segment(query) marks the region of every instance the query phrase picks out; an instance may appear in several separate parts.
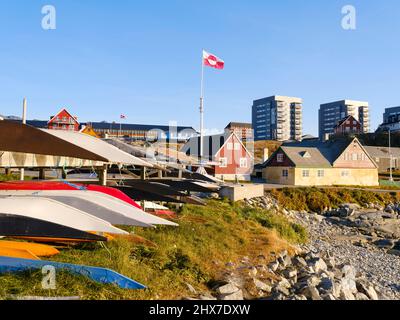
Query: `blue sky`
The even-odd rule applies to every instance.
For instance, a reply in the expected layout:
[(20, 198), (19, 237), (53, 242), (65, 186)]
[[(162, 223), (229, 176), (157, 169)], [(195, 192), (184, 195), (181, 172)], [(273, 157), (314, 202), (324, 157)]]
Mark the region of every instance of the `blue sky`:
[[(400, 105), (399, 83), (400, 65), (399, 58), (400, 4), (398, 0), (365, 1), (313, 0), (254, 0), (250, 1), (238, 0), (159, 0), (139, 1), (51, 0), (43, 1), (29, 0), (0, 0), (0, 114), (20, 115), (22, 98), (28, 97), (28, 118), (46, 119), (64, 106), (84, 121), (118, 121), (120, 113), (126, 114), (130, 123), (164, 124), (173, 121), (198, 128), (198, 109), (200, 89), (201, 49), (205, 48), (223, 58), (227, 68), (223, 71), (206, 69), (205, 125), (210, 129), (224, 128), (229, 121), (250, 121), (252, 100), (272, 95), (289, 95), (304, 98), (304, 133), (317, 134), (318, 108), (319, 104), (345, 98), (370, 101), (373, 129), (382, 121), (382, 114), (385, 107)], [(46, 31), (41, 28), (41, 7), (47, 4), (54, 5), (57, 11), (57, 30)], [(353, 4), (357, 10), (357, 30), (347, 31), (341, 28), (342, 6)]]

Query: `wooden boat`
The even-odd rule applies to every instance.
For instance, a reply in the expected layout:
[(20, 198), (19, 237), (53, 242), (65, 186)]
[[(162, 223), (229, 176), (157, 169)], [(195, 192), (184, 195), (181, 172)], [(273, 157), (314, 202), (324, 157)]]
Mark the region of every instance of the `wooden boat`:
[(6, 190), (0, 190), (0, 199), (6, 196), (25, 197), (27, 196), (41, 198), (48, 198), (66, 203), (83, 211), (107, 221), (115, 225), (131, 225), (143, 227), (151, 227), (154, 225), (165, 225), (176, 226), (178, 225), (169, 221), (147, 213), (142, 210), (132, 206), (127, 203), (106, 194), (93, 191), (71, 190), (70, 191), (56, 190), (36, 191), (38, 192), (19, 190), (14, 191)]
[(171, 203), (176, 203), (180, 204), (187, 203), (182, 199), (178, 200), (178, 199), (168, 196), (166, 196), (150, 192), (143, 191), (132, 188), (134, 187), (128, 186), (116, 186), (117, 189), (120, 190), (133, 199), (137, 201), (153, 201)]
[(73, 241), (71, 242), (92, 241), (108, 241), (105, 237), (75, 229), (65, 226), (38, 219), (33, 218), (20, 215), (13, 215), (0, 213), (0, 235), (5, 237), (20, 238), (39, 240), (41, 239), (47, 242), (66, 242)]
[(0, 198), (0, 203), (1, 213), (22, 216), (43, 220), (83, 231), (107, 232), (113, 234), (126, 234), (126, 232), (113, 226), (104, 220), (98, 218), (79, 210), (56, 201), (47, 198), (31, 197), (8, 197), (4, 198)]
[(38, 270), (46, 266), (52, 266), (58, 270), (64, 270), (71, 273), (85, 276), (99, 283), (106, 284), (113, 284), (125, 289), (145, 289), (145, 286), (114, 271), (109, 269), (87, 266), (53, 262), (51, 261), (46, 261), (22, 259), (4, 257), (0, 257), (0, 273), (4, 274), (15, 273)]
[(49, 190), (65, 190), (63, 191), (71, 190), (69, 191), (84, 190), (93, 191), (106, 194), (110, 196), (114, 197), (127, 203), (135, 207), (141, 209), (140, 205), (135, 202), (128, 196), (119, 190), (114, 188), (103, 186), (78, 184), (66, 182), (48, 181), (11, 181), (0, 183), (0, 190), (42, 190), (40, 191)]
[(0, 247), (0, 257), (20, 258), (23, 259), (40, 260), (40, 258), (28, 250), (24, 249), (6, 248), (4, 248)]
[(23, 242), (7, 241), (1, 240), (0, 243), (0, 249), (9, 249), (24, 250), (28, 251), (36, 256), (40, 257), (44, 257), (48, 256), (48, 257), (56, 255), (60, 253), (57, 249), (51, 246), (33, 243)]

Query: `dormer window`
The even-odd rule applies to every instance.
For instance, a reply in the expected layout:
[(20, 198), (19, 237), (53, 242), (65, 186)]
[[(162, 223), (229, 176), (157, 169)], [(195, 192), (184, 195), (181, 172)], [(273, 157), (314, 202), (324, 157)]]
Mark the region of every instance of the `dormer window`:
[(284, 154), (283, 153), (279, 153), (278, 155), (277, 153), (277, 162), (279, 163), (283, 163), (284, 161)]
[(311, 158), (311, 154), (307, 151), (305, 151), (301, 153), (301, 156), (304, 158)]

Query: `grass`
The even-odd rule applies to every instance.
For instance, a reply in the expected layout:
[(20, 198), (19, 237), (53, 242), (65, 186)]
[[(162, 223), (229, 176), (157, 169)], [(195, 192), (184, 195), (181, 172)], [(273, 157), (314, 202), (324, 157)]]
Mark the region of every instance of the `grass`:
[(134, 233), (149, 240), (154, 246), (139, 245), (124, 237), (108, 243), (106, 248), (94, 243), (64, 250), (53, 260), (65, 262), (110, 268), (146, 285), (149, 289), (137, 291), (123, 290), (111, 285), (107, 286), (97, 284), (85, 278), (73, 276), (67, 273), (57, 274), (57, 290), (41, 290), (42, 276), (40, 272), (15, 275), (0, 276), (0, 298), (7, 298), (10, 294), (22, 296), (79, 296), (83, 299), (178, 299), (190, 295), (186, 283), (190, 284), (201, 292), (207, 290), (207, 285), (220, 278), (226, 262), (237, 262), (245, 256), (254, 259), (261, 254), (272, 260), (271, 254), (286, 250), (292, 250), (291, 244), (307, 242), (307, 234), (303, 228), (290, 222), (286, 218), (264, 211), (247, 208), (240, 204), (234, 204), (224, 201), (212, 200), (205, 207), (193, 206), (184, 206), (177, 220), (180, 226), (176, 228), (162, 227), (154, 230), (146, 229), (136, 229)]
[(278, 201), (280, 205), (289, 210), (316, 212), (320, 212), (330, 207), (335, 208), (344, 203), (356, 203), (365, 206), (366, 204), (373, 203), (384, 205), (399, 200), (399, 196), (398, 192), (375, 192), (366, 190), (337, 188), (338, 189), (331, 188), (327, 189), (311, 188), (288, 188), (281, 190), (272, 190), (271, 193)]

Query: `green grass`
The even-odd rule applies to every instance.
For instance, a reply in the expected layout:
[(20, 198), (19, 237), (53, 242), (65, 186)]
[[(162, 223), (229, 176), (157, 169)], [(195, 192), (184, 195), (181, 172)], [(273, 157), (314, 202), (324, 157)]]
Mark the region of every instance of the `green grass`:
[(273, 190), (271, 193), (283, 207), (289, 210), (320, 212), (330, 207), (335, 208), (344, 203), (356, 203), (362, 206), (371, 203), (375, 203), (383, 205), (399, 200), (399, 194), (395, 191), (386, 193), (369, 191), (366, 189), (362, 190), (358, 189), (332, 188), (327, 189), (321, 188), (287, 188), (282, 190)]
[(89, 244), (71, 249), (62, 250), (60, 255), (53, 257), (55, 261), (88, 265), (110, 268), (146, 285), (149, 289), (137, 291), (124, 290), (111, 286), (100, 285), (82, 277), (76, 277), (66, 273), (57, 274), (57, 291), (41, 290), (41, 273), (0, 276), (0, 298), (6, 298), (11, 294), (23, 296), (80, 296), (84, 299), (178, 299), (190, 295), (186, 283), (189, 283), (201, 292), (207, 289), (207, 285), (220, 278), (226, 262), (237, 262), (245, 256), (256, 259), (261, 253), (272, 260), (271, 254), (285, 250), (292, 250), (291, 244), (307, 242), (307, 234), (303, 228), (290, 222), (284, 217), (275, 215), (269, 212), (246, 208), (239, 204), (213, 200), (204, 207), (187, 205), (183, 207), (178, 219), (179, 227), (162, 227), (154, 230), (146, 229), (135, 229), (136, 234), (148, 240), (154, 246), (143, 246), (124, 238), (107, 243), (105, 248), (97, 244)]

